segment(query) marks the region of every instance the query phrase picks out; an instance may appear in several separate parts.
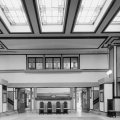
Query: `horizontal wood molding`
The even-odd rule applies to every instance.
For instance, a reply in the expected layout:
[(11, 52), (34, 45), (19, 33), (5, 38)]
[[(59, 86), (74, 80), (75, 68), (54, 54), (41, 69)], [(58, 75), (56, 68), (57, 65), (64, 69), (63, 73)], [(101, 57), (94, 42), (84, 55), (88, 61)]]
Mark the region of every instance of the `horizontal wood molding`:
[(8, 87), (13, 87), (17, 88), (22, 87), (20, 88), (29, 87), (33, 87), (44, 88), (44, 87), (48, 88), (52, 87), (50, 88), (62, 88), (77, 87), (83, 87), (81, 88), (88, 87), (95, 87), (99, 86), (98, 83), (99, 82), (81, 82), (77, 83), (79, 82), (74, 83), (76, 82), (70, 83), (34, 83), (34, 80), (33, 83), (10, 83), (9, 82)]

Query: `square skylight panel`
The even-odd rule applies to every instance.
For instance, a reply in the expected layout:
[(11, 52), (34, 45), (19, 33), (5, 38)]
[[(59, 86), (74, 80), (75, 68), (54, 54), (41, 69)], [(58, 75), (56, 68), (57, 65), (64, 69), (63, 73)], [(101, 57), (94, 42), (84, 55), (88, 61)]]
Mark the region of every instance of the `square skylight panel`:
[(119, 12), (118, 12), (110, 23), (106, 28), (104, 32), (120, 32), (120, 9)]
[(120, 24), (120, 10), (112, 21), (111, 24)]
[(79, 8), (77, 12), (78, 12), (76, 18), (73, 30), (73, 32), (95, 32), (97, 28), (104, 16), (111, 4), (112, 4), (113, 0), (78, 0), (80, 1)]
[(82, 0), (78, 14), (76, 22), (76, 25), (83, 24), (89, 24), (87, 25), (91, 24), (90, 25), (94, 24), (102, 9), (106, 1), (107, 0)]
[(22, 4), (21, 0), (0, 0), (0, 6), (8, 21), (9, 21), (10, 25), (28, 25), (28, 23), (26, 15)]
[[(37, 0), (37, 4), (39, 13), (40, 22), (42, 30), (42, 32), (56, 32), (54, 31), (55, 29), (57, 33), (58, 32), (60, 31), (61, 32), (63, 31), (63, 27), (65, 18), (66, 5), (66, 1), (68, 0)], [(45, 31), (45, 29), (47, 30), (49, 31)], [(51, 28), (52, 26), (52, 30)]]

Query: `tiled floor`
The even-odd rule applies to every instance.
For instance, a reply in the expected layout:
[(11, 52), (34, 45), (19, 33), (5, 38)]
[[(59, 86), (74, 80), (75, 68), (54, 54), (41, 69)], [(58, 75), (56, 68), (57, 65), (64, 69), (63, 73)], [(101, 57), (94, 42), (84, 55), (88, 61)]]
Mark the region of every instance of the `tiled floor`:
[(120, 120), (120, 117), (117, 116), (116, 118), (111, 118), (100, 115), (96, 115), (91, 113), (83, 113), (79, 112), (75, 113), (64, 114), (58, 115), (55, 114), (49, 115), (44, 114), (46, 115), (38, 115), (40, 114), (33, 112), (35, 113), (31, 112), (27, 112), (25, 113), (19, 114), (9, 115), (11, 116), (0, 117), (0, 120)]

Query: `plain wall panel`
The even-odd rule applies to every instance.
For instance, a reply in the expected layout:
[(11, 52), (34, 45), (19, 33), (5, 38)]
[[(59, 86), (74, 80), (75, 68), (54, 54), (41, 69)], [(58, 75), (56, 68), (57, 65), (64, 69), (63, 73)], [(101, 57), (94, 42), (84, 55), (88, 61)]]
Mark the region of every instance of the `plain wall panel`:
[(108, 69), (108, 54), (103, 54), (105, 55), (80, 55), (80, 69)]
[(112, 84), (104, 84), (104, 106), (105, 104), (104, 108), (105, 106), (105, 111), (103, 112), (107, 112), (108, 108), (108, 99), (113, 99), (113, 91)]
[(1, 73), (1, 78), (6, 80), (10, 83), (55, 83), (53, 82), (62, 83), (67, 82), (69, 83), (74, 82), (72, 83), (77, 82), (98, 82), (98, 80), (104, 78), (108, 77), (106, 73), (107, 72), (72, 72), (74, 73), (70, 72), (68, 73), (31, 73), (33, 74), (29, 73)]
[(3, 103), (3, 112), (7, 112), (7, 103)]
[(114, 106), (115, 104), (114, 108), (115, 106), (115, 111), (120, 111), (120, 98), (115, 98), (114, 101)]
[(0, 55), (0, 70), (15, 70), (26, 69), (26, 55)]
[(104, 111), (104, 102), (100, 102), (100, 111)]

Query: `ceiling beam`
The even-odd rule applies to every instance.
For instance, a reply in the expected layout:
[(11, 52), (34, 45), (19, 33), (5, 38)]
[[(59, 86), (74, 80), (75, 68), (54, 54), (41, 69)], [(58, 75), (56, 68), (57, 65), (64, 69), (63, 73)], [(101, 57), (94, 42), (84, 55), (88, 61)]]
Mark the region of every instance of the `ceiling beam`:
[(66, 34), (70, 34), (72, 27), (72, 25), (75, 23), (73, 23), (76, 11), (76, 10), (78, 3), (79, 0), (71, 0), (70, 3), (69, 9), (68, 13), (69, 11), (66, 25)]
[(0, 20), (0, 28), (3, 33), (3, 34), (0, 34), (0, 36), (4, 34), (6, 35), (8, 34), (8, 32), (5, 27)]
[(35, 13), (34, 4), (33, 5), (33, 0), (25, 0), (25, 2), (28, 12), (32, 26), (33, 30), (35, 34), (39, 34), (39, 30), (36, 16), (37, 13)]

